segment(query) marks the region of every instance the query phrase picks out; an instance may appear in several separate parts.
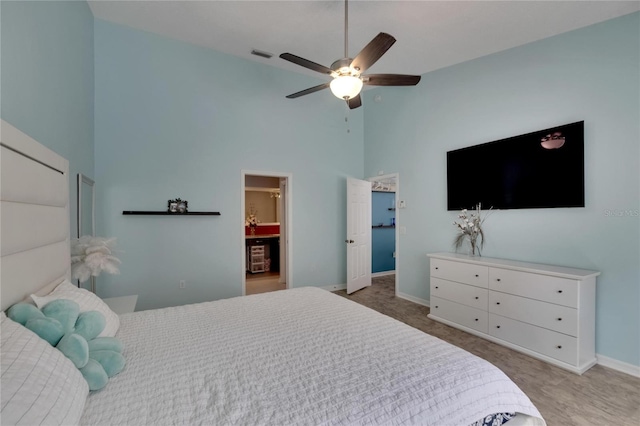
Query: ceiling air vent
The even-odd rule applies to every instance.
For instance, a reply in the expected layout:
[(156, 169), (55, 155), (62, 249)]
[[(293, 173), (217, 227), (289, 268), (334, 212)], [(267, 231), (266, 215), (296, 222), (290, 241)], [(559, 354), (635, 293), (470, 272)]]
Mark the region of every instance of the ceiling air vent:
[(251, 52), (252, 55), (254, 55), (268, 59), (270, 59), (273, 55), (271, 53), (255, 49), (254, 48)]

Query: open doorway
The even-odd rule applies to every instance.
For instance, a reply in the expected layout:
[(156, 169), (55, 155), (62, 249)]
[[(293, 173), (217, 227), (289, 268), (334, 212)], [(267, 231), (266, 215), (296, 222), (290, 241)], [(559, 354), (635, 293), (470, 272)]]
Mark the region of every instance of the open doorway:
[(400, 203), (398, 198), (399, 190), (399, 175), (395, 173), (368, 178), (371, 182), (372, 198), (372, 237), (371, 252), (372, 282), (393, 287), (396, 295), (398, 294), (398, 275), (397, 271), (399, 230), (401, 229), (398, 207)]
[(243, 284), (243, 295), (248, 295), (280, 290), (289, 288), (289, 281), (291, 266), (288, 243), (290, 235), (291, 196), (290, 191), (291, 175), (284, 173), (249, 171), (242, 171), (242, 224), (243, 268), (242, 280)]

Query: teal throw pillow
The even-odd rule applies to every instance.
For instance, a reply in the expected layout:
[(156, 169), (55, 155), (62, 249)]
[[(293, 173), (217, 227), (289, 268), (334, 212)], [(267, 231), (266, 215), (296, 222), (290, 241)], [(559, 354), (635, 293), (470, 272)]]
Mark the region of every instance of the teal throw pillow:
[(105, 329), (106, 321), (102, 313), (95, 311), (79, 312), (79, 305), (74, 301), (63, 299), (57, 299), (47, 304), (40, 310), (32, 304), (20, 303), (12, 306), (6, 313), (9, 318), (21, 324), (58, 349), (79, 369), (92, 391), (101, 389), (108, 383), (108, 379), (122, 371), (125, 365), (125, 360), (122, 355), (123, 345), (119, 340), (113, 337), (96, 337)]
[(44, 318), (34, 318), (30, 319), (26, 322), (25, 327), (32, 331), (53, 346), (57, 345), (60, 340), (64, 335), (64, 329), (60, 322), (52, 318), (42, 317)]
[(57, 299), (46, 304), (41, 310), (46, 317), (56, 319), (62, 324), (65, 334), (73, 331), (77, 319), (80, 312), (80, 307), (75, 301), (64, 299)]

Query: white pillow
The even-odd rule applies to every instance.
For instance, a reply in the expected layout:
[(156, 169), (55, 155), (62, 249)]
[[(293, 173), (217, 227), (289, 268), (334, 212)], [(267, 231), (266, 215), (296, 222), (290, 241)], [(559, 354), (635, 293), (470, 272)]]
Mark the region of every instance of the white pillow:
[(78, 424), (84, 409), (85, 402), (89, 392), (87, 383), (75, 365), (58, 350), (26, 328), (2, 315), (0, 328), (1, 370), (1, 381), (2, 387), (1, 398), (0, 422), (4, 425), (61, 425)]
[(105, 328), (98, 337), (114, 337), (118, 329), (120, 324), (118, 315), (109, 308), (104, 301), (93, 293), (85, 289), (79, 288), (72, 284), (68, 280), (64, 280), (61, 284), (56, 287), (51, 293), (45, 296), (41, 297), (32, 294), (31, 297), (37, 306), (40, 309), (48, 303), (54, 300), (61, 299), (67, 299), (75, 301), (80, 307), (80, 312), (91, 311), (98, 311), (104, 315), (106, 322)]

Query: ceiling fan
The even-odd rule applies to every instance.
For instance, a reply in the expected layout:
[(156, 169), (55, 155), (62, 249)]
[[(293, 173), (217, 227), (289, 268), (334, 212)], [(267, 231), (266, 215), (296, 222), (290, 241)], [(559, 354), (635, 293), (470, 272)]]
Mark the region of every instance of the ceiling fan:
[(348, 57), (348, 0), (345, 0), (345, 57), (334, 62), (330, 68), (289, 53), (280, 54), (281, 58), (314, 71), (329, 75), (333, 77), (332, 81), (297, 92), (285, 97), (292, 99), (329, 88), (335, 96), (346, 101), (350, 109), (359, 108), (362, 104), (360, 93), (363, 85), (382, 86), (410, 86), (417, 85), (421, 78), (421, 76), (397, 74), (372, 74), (366, 75), (362, 74), (378, 60), (397, 40), (387, 33), (381, 32), (358, 53), (354, 59)]

